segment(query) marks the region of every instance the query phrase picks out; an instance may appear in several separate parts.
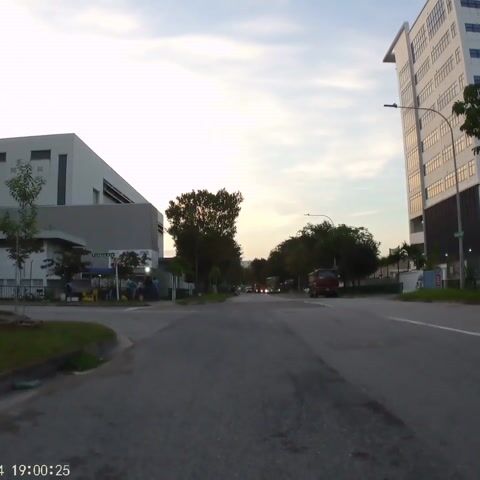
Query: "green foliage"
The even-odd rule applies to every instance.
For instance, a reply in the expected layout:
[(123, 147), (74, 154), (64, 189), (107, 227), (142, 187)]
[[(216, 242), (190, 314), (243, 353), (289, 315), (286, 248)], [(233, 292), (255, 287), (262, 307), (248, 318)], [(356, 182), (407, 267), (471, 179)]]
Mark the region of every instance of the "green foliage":
[[(468, 85), (464, 90), (464, 100), (455, 102), (452, 108), (453, 113), (458, 116), (464, 116), (464, 123), (461, 125), (460, 130), (465, 132), (468, 136), (480, 139), (480, 85)], [(473, 150), (476, 155), (480, 152), (480, 147), (475, 147)]]
[(442, 302), (474, 304), (480, 304), (480, 291), (472, 290), (463, 290), (450, 288), (448, 289), (420, 289), (413, 292), (406, 293), (400, 296), (400, 300), (407, 301), (432, 302)]
[(146, 265), (149, 259), (148, 255), (145, 252), (141, 255), (134, 251), (125, 251), (120, 254), (117, 260), (118, 264), (118, 273), (120, 278), (124, 278), (133, 274), (136, 269), (142, 267)]
[(223, 189), (215, 193), (204, 190), (194, 191), (180, 195), (175, 201), (170, 201), (166, 214), (170, 227), (167, 232), (173, 237), (178, 257), (188, 265), (188, 272), (193, 272), (197, 288), (208, 284), (210, 270), (214, 267), (219, 268), (225, 281), (235, 282), (241, 278), (242, 272), (240, 263), (241, 249), (234, 238), (236, 233), (236, 221), (240, 212), (240, 208), (243, 198), (240, 192), (230, 193)]
[(330, 222), (326, 221), (320, 224), (309, 224), (297, 233), (297, 235), (284, 241), (271, 251), (268, 260), (253, 260), (251, 267), (254, 278), (261, 284), (267, 276), (278, 276), (281, 282), (292, 278), (304, 284), (308, 273), (318, 268), (333, 268), (336, 263), (340, 277), (346, 282), (352, 282), (373, 274), (378, 267), (378, 249), (379, 245), (368, 230), (364, 228), (350, 227), (346, 225), (333, 226)]
[(49, 270), (47, 274), (61, 277), (64, 281), (64, 283), (70, 282), (76, 274), (83, 272), (91, 263), (82, 260), (82, 256), (89, 254), (90, 252), (82, 248), (71, 249), (56, 252), (56, 257), (45, 259), (41, 268)]
[(38, 232), (36, 221), (37, 219), (37, 210), (34, 202), (40, 193), (45, 181), (43, 178), (33, 176), (31, 164), (27, 163), (18, 165), (16, 175), (5, 182), (9, 190), (10, 194), (18, 204), (18, 210), (14, 218), (7, 212), (0, 221), (0, 230), (6, 235), (7, 249), (9, 257), (14, 263), (18, 269), (22, 269), (26, 261), (32, 253), (42, 251), (42, 244), (34, 237)]

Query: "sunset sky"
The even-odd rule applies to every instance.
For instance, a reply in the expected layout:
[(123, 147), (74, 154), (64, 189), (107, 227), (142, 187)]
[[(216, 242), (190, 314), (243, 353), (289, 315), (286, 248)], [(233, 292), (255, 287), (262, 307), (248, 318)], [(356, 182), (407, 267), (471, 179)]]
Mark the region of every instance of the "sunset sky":
[[(398, 99), (395, 68), (381, 61), (403, 21), (413, 22), (424, 0), (327, 2), (320, 0), (114, 0), (0, 0), (1, 105), (0, 138), (18, 136), (74, 132), (163, 213), (171, 199), (194, 188), (240, 190), (245, 198), (238, 226), (238, 238), (246, 260), (264, 255), (307, 223), (306, 212), (330, 215), (335, 222), (367, 227), (380, 242), (384, 251), (408, 239), (406, 192), (399, 112), (382, 107)], [(165, 239), (165, 256), (174, 254), (172, 239)]]

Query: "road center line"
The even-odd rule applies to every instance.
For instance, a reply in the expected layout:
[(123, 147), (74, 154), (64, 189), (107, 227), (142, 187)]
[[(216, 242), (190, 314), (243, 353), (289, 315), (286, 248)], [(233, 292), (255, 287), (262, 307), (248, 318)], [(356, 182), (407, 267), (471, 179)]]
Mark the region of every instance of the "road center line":
[(424, 326), (437, 329), (444, 330), (471, 336), (480, 337), (480, 332), (475, 332), (458, 329), (428, 323), (401, 318), (395, 317), (386, 317), (387, 319), (399, 322), (408, 323), (421, 326)]
[(329, 308), (333, 308), (332, 306), (324, 303), (312, 301), (304, 300), (303, 303), (308, 304), (316, 305), (316, 306)]

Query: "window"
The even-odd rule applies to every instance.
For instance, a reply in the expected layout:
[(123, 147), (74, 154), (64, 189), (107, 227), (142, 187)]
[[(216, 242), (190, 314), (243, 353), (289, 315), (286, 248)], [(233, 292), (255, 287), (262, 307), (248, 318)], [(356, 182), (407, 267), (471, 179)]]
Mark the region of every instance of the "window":
[(456, 24), (454, 23), (453, 22), (450, 29), (451, 33), (452, 39), (455, 38), (457, 32), (456, 29)]
[(407, 87), (402, 90), (401, 95), (402, 105), (408, 106), (408, 105), (412, 104), (413, 98), (413, 92), (412, 87), (410, 81), (407, 86)]
[(456, 81), (451, 85), (451, 86), (438, 97), (437, 104), (438, 110), (443, 110), (458, 94), (458, 85)]
[(443, 163), (445, 163), (453, 159), (453, 150), (452, 145), (448, 145), (450, 146), (444, 148), (442, 152), (442, 157)]
[(435, 87), (438, 87), (441, 83), (455, 67), (453, 55), (449, 57), (449, 58), (439, 69), (436, 73), (435, 76)]
[(431, 79), (427, 84), (420, 92), (417, 98), (419, 106), (423, 104), (433, 91), (434, 89), (433, 82)]
[(57, 205), (66, 205), (66, 185), (67, 163), (67, 154), (60, 154), (58, 157), (58, 167), (57, 190)]
[(480, 49), (470, 49), (470, 57), (473, 58), (480, 58)]
[(467, 164), (458, 169), (458, 180), (459, 182), (463, 182), (467, 180), (469, 176), (468, 173), (468, 164)]
[(415, 80), (417, 84), (423, 79), (428, 72), (430, 68), (430, 59), (428, 56), (426, 59), (420, 67), (417, 72), (415, 76)]
[(422, 143), (423, 147), (423, 151), (426, 151), (434, 145), (439, 139), (438, 130), (436, 129), (428, 135), (427, 135)]
[(410, 197), (410, 212), (412, 213), (421, 212), (422, 210), (422, 200), (421, 193), (416, 193)]
[(444, 181), (442, 180), (438, 180), (426, 188), (426, 198), (428, 199), (433, 198), (443, 193), (444, 189)]
[(431, 40), (446, 19), (446, 14), (445, 9), (444, 0), (438, 0), (430, 13), (427, 17), (426, 22), (429, 37)]
[(477, 24), (467, 23), (465, 24), (466, 32), (469, 32), (480, 33), (480, 24)]
[(461, 5), (462, 7), (475, 8), (480, 8), (480, 1), (478, 0), (461, 0)]
[(445, 189), (448, 190), (454, 187), (455, 187), (455, 173), (449, 173), (445, 178)]
[(415, 191), (418, 191), (421, 187), (420, 178), (420, 174), (418, 171), (412, 175), (408, 177), (409, 192), (411, 193)]
[(457, 48), (455, 52), (456, 63), (459, 64), (461, 61), (460, 48)]
[(407, 167), (408, 171), (412, 171), (413, 170), (418, 169), (419, 163), (419, 159), (418, 148), (416, 147), (408, 153), (407, 154)]
[(402, 110), (402, 114), (404, 125), (404, 129), (406, 130), (410, 128), (415, 125), (416, 112), (413, 110), (408, 109), (404, 109)]
[(442, 156), (441, 154), (437, 154), (436, 156), (429, 161), (424, 165), (424, 171), (425, 175), (427, 175), (431, 173), (437, 169), (443, 164), (442, 160)]
[(474, 83), (475, 85), (479, 85), (480, 83), (480, 76), (474, 76)]
[[(425, 128), (430, 122), (436, 118), (436, 116), (435, 112), (431, 111), (427, 111), (422, 117), (420, 120), (421, 126), (421, 128)], [(435, 104), (430, 107), (430, 108), (434, 110), (435, 108)]]
[(471, 176), (475, 175), (476, 171), (476, 165), (475, 160), (473, 160), (469, 162), (468, 165), (469, 176)]
[(465, 137), (463, 134), (461, 137), (456, 140), (455, 141), (455, 151), (457, 154), (462, 152), (466, 148)]
[(413, 63), (417, 60), (425, 49), (427, 45), (427, 40), (425, 28), (426, 27), (422, 26), (412, 42), (411, 47), (413, 58)]
[(450, 41), (450, 34), (448, 30), (440, 39), (438, 43), (432, 48), (432, 54), (431, 52), (432, 59), (432, 63), (434, 63), (440, 56), (447, 47)]
[(31, 151), (31, 160), (50, 160), (51, 156), (51, 150), (35, 150)]
[(6, 152), (0, 152), (0, 162), (6, 162)]
[(417, 145), (417, 134), (415, 126), (405, 133), (405, 144), (408, 150)]
[(400, 87), (403, 88), (408, 81), (410, 77), (409, 65), (408, 61), (402, 68), (400, 71), (399, 75), (399, 79)]
[[(447, 117), (452, 127), (453, 128), (459, 124), (460, 122), (460, 117), (454, 114), (452, 114), (448, 117)], [(446, 122), (442, 122), (440, 126), (440, 135), (443, 136), (448, 133), (450, 133), (450, 130), (448, 125)]]

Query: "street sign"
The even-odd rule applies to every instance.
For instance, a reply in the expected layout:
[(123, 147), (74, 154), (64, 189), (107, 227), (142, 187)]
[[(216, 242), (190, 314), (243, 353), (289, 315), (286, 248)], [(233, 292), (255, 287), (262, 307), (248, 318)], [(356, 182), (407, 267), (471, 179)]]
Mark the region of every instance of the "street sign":
[(460, 232), (456, 232), (454, 235), (455, 238), (463, 238), (464, 236), (464, 232), (462, 231)]
[(91, 253), (92, 257), (100, 257), (113, 258), (115, 257), (115, 253), (109, 252), (93, 252)]

